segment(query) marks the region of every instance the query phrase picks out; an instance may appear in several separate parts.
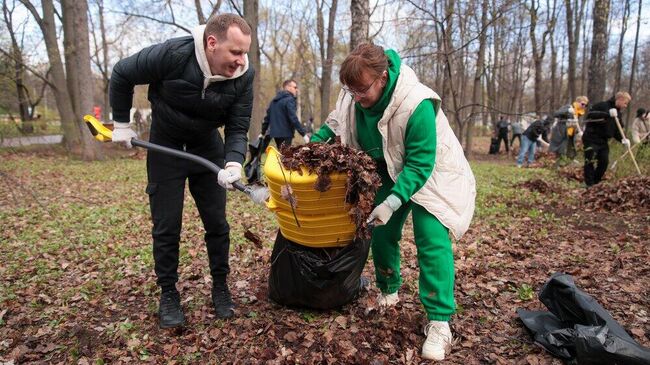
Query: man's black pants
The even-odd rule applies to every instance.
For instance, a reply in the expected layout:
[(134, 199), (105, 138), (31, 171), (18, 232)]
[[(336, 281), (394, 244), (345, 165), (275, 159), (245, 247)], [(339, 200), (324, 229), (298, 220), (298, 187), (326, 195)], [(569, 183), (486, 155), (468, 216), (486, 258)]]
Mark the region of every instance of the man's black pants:
[(508, 135), (506, 134), (499, 134), (498, 137), (498, 145), (500, 150), (501, 141), (503, 141), (503, 142), (505, 146), (506, 152), (509, 152), (509, 146)]
[[(190, 193), (194, 199), (205, 229), (205, 240), (209, 261), (210, 270), (214, 283), (225, 283), (229, 270), (229, 226), (225, 218), (226, 191), (218, 185), (216, 175), (197, 163), (149, 150), (147, 157), (148, 184), (146, 191), (149, 195), (150, 207), (153, 223), (152, 235), (153, 239), (153, 251), (158, 285), (164, 290), (173, 288), (178, 279), (179, 247), (185, 186), (185, 181), (188, 180)], [(220, 135), (215, 131), (190, 140), (185, 143), (174, 141), (152, 128), (150, 142), (181, 150), (201, 156), (223, 167), (224, 163), (224, 146)]]
[(601, 181), (607, 169), (609, 160), (609, 148), (607, 144), (603, 145), (585, 145), (584, 152), (585, 159), (584, 174), (585, 183), (588, 187), (594, 185)]
[(280, 149), (282, 144), (286, 144), (289, 146), (291, 146), (293, 138), (294, 137), (275, 137), (274, 140), (278, 149)]
[(513, 144), (515, 139), (518, 139), (519, 143), (519, 147), (521, 148), (521, 134), (513, 134), (511, 139), (510, 142), (510, 147), (514, 147), (514, 145)]

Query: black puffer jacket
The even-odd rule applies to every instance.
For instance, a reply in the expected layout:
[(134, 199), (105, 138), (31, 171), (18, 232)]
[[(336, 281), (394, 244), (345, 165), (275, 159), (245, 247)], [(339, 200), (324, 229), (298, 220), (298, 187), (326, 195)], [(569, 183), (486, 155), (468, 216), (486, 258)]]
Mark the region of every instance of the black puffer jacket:
[(204, 91), (204, 77), (196, 58), (194, 39), (190, 36), (167, 40), (169, 41), (148, 47), (133, 55), (118, 62), (114, 67), (110, 83), (110, 101), (113, 112), (113, 119), (118, 122), (129, 122), (129, 111), (132, 105), (133, 87), (140, 84), (149, 84), (148, 98), (152, 105), (152, 127), (170, 139), (181, 144), (203, 138), (218, 127), (225, 126), (225, 160), (243, 163), (246, 153), (247, 137), (252, 109), (254, 71), (250, 67), (241, 77), (211, 83)]
[(586, 127), (582, 139), (584, 144), (587, 145), (607, 146), (608, 140), (610, 138), (614, 138), (621, 142), (622, 137), (619, 131), (614, 118), (609, 115), (609, 110), (613, 108), (616, 109), (619, 116), (619, 120), (622, 120), (621, 115), (621, 110), (616, 107), (614, 98), (594, 104), (587, 114), (586, 117)]

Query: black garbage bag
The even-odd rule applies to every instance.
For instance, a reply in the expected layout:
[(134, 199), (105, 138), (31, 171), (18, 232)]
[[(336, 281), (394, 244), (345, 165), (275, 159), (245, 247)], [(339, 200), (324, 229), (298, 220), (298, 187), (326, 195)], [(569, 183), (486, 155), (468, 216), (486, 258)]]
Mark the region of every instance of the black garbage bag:
[(552, 354), (563, 359), (569, 364), (611, 364), (650, 365), (650, 349), (644, 347), (637, 343), (611, 316), (597, 301), (577, 287), (569, 274), (555, 273), (540, 291), (539, 299), (551, 311), (530, 311), (518, 308), (517, 313), (524, 324), (533, 334), (535, 342), (539, 344)]
[(498, 154), (499, 151), (500, 141), (497, 137), (492, 137), (491, 140), (489, 150), (489, 154)]
[(269, 295), (270, 299), (282, 305), (323, 310), (336, 308), (346, 304), (355, 299), (366, 284), (365, 279), (360, 278), (367, 259), (371, 240), (356, 240), (344, 247), (338, 248), (313, 248), (297, 244), (287, 239), (278, 231), (271, 258), (271, 265), (269, 279)]
[(248, 146), (250, 156), (248, 161), (244, 165), (244, 170), (247, 182), (250, 184), (257, 183), (261, 183), (262, 176), (261, 173), (261, 160), (264, 153), (270, 142), (271, 137), (267, 136), (260, 136), (255, 140), (250, 142)]

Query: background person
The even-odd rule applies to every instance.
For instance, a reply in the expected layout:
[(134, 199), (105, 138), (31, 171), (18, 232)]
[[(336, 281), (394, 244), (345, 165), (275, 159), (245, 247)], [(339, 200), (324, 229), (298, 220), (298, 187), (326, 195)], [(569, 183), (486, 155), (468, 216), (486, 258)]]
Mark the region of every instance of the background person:
[(500, 116), (500, 118), (496, 126), (496, 131), (498, 142), (498, 149), (500, 149), (501, 141), (503, 141), (507, 153), (509, 153), (508, 131), (509, 123), (505, 118), (504, 116)]
[(633, 121), (631, 129), (631, 138), (633, 143), (636, 144), (643, 142), (647, 143), (650, 139), (650, 118), (649, 113), (643, 108), (638, 108), (635, 119)]
[(625, 109), (631, 100), (631, 96), (626, 92), (617, 92), (615, 96), (608, 100), (594, 104), (587, 114), (585, 130), (582, 138), (584, 146), (585, 159), (584, 170), (584, 177), (586, 186), (589, 187), (599, 183), (607, 169), (609, 161), (609, 152), (608, 139), (614, 138), (629, 147), (630, 141), (622, 136), (616, 123), (616, 118), (621, 114), (621, 110)]
[(512, 132), (512, 136), (510, 142), (510, 146), (512, 149), (515, 138), (516, 139), (518, 139), (520, 148), (521, 148), (521, 144), (522, 142), (521, 137), (524, 130), (523, 129), (521, 122), (518, 120), (514, 121), (511, 126)]
[(296, 114), (297, 109), (296, 100), (298, 89), (296, 81), (292, 80), (285, 80), (282, 88), (270, 103), (262, 125), (261, 135), (264, 136), (268, 130), (270, 138), (274, 138), (277, 147), (280, 148), (282, 144), (286, 144), (290, 146), (296, 130), (304, 139), (306, 144), (310, 141), (305, 129), (300, 122)]
[(585, 115), (589, 101), (586, 96), (579, 96), (571, 103), (563, 106), (554, 112), (553, 117), (556, 118), (556, 123), (553, 125), (551, 133), (551, 142), (549, 148), (549, 152), (555, 153), (558, 160), (565, 156), (571, 159), (575, 158), (576, 152), (575, 140), (577, 135), (580, 134), (580, 128), (578, 122), (578, 118)]
[(542, 136), (551, 120), (547, 118), (546, 120), (538, 120), (532, 123), (524, 132), (522, 136), (522, 142), (517, 161), (517, 167), (522, 168), (526, 155), (528, 155), (526, 166), (533, 164), (535, 160), (536, 147), (538, 142), (544, 145), (549, 145), (543, 140)]

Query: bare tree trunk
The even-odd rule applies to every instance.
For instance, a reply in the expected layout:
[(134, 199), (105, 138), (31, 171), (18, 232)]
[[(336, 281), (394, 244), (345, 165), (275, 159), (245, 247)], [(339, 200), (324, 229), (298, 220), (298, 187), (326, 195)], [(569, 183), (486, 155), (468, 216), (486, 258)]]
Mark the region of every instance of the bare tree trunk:
[(566, 16), (566, 25), (568, 44), (568, 71), (567, 69), (569, 99), (574, 101), (577, 95), (576, 88), (576, 82), (575, 78), (576, 74), (576, 59), (578, 38), (576, 40), (575, 33), (576, 29), (580, 29), (578, 25), (574, 30), (574, 9), (572, 5), (572, 0), (565, 0)]
[(350, 6), (351, 14), (351, 25), (350, 48), (351, 52), (358, 44), (368, 41), (369, 29), (369, 0), (351, 0)]
[(483, 89), (481, 80), (484, 73), (484, 62), (487, 37), (487, 28), (488, 0), (483, 0), (481, 7), (482, 12), (481, 19), (481, 27), (482, 31), (479, 37), (479, 48), (477, 56), (476, 67), (474, 78), (472, 97), (473, 106), (466, 130), (466, 138), (465, 155), (471, 158), (472, 152), (472, 133), (474, 121), (478, 115), (482, 115), (479, 105), (483, 104), (481, 98)]
[(536, 29), (538, 21), (538, 14), (539, 4), (536, 0), (532, 0), (529, 8), (528, 8), (530, 16), (530, 31), (529, 29), (532, 49), (534, 68), (534, 89), (535, 111), (538, 115), (541, 112), (544, 98), (542, 94), (543, 89), (542, 86), (543, 61), (546, 50), (546, 40), (554, 27), (555, 17), (555, 2), (553, 8), (547, 10), (552, 12), (552, 15), (549, 15), (549, 20), (547, 24), (547, 29), (543, 32), (540, 44), (539, 45), (536, 36)]
[(589, 33), (587, 31), (587, 26), (588, 22), (586, 21), (587, 17), (586, 11), (588, 11), (586, 5), (586, 0), (583, 0), (582, 6), (583, 5), (581, 13), (583, 16), (584, 21), (582, 23), (582, 47), (581, 68), (580, 72), (581, 76), (580, 91), (579, 95), (586, 95), (587, 85), (587, 76), (588, 72), (587, 59), (587, 53), (589, 49), (587, 45), (589, 37)]
[(108, 70), (108, 65), (109, 51), (107, 42), (105, 25), (103, 0), (98, 0), (101, 40), (102, 64), (102, 79), (103, 101), (102, 116), (103, 120), (108, 121), (110, 117), (109, 86), (110, 82)]
[[(195, 0), (195, 7), (199, 24), (206, 24), (206, 19), (203, 13), (201, 2), (200, 0)], [(246, 6), (244, 4), (244, 13), (246, 13), (246, 9), (245, 11)]]
[(547, 22), (548, 31), (551, 54), (551, 85), (549, 109), (549, 114), (551, 114), (558, 105), (558, 98), (561, 94), (561, 84), (558, 85), (556, 81), (557, 75), (557, 55), (555, 43), (555, 37), (554, 33), (555, 29), (555, 12), (557, 5), (557, 0), (553, 0), (552, 6), (547, 0), (548, 17)]
[[(631, 69), (628, 91), (631, 95), (635, 95), (634, 83), (637, 64), (637, 59), (638, 45), (641, 22), (642, 4), (643, 0), (639, 0), (638, 3), (637, 28), (636, 31), (632, 62)], [(631, 114), (628, 109), (628, 111), (626, 114), (626, 128), (625, 132), (627, 133), (629, 130)]]
[(259, 10), (259, 0), (244, 0), (244, 16), (251, 28), (251, 45), (249, 55), (249, 60), (256, 73), (253, 82), (254, 101), (249, 132), (250, 139), (254, 138), (260, 133), (264, 110), (260, 102), (261, 98), (261, 57), (258, 36)]
[(85, 160), (94, 160), (100, 158), (98, 145), (86, 127), (83, 116), (92, 112), (93, 108), (93, 99), (94, 85), (92, 72), (90, 66), (91, 62), (90, 57), (88, 20), (88, 5), (87, 0), (62, 0), (63, 15), (64, 42), (66, 69), (69, 97), (71, 99), (74, 112), (75, 125), (79, 130), (80, 137), (78, 141), (81, 157)]
[(589, 77), (588, 81), (587, 92), (589, 99), (593, 101), (602, 100), (605, 94), (606, 82), (606, 61), (608, 41), (607, 32), (608, 18), (610, 10), (610, 0), (595, 0), (594, 4), (593, 19), (593, 35), (591, 51), (591, 57), (589, 69)]
[(629, 16), (630, 10), (630, 0), (625, 0), (624, 8), (623, 13), (622, 25), (619, 39), (618, 52), (616, 59), (615, 72), (615, 80), (613, 90), (615, 92), (619, 91), (621, 84), (622, 73), (623, 59), (623, 53), (624, 37), (627, 30), (627, 24)]
[(54, 8), (52, 0), (42, 0), (43, 15), (42, 19), (29, 0), (18, 0), (26, 6), (40, 27), (43, 34), (47, 52), (52, 71), (52, 82), (54, 86), (52, 89), (55, 97), (58, 110), (64, 135), (64, 143), (68, 151), (73, 151), (77, 150), (81, 140), (81, 134), (80, 130), (76, 125), (74, 112), (68, 91), (65, 72), (57, 42), (56, 31), (56, 26), (54, 18)]
[(11, 62), (14, 67), (14, 84), (16, 88), (19, 110), (19, 116), (22, 123), (19, 129), (22, 134), (31, 134), (34, 130), (32, 120), (33, 110), (30, 114), (30, 107), (29, 98), (27, 94), (27, 88), (24, 82), (25, 78), (25, 68), (22, 48), (18, 42), (14, 29), (13, 22), (13, 9), (8, 9), (6, 0), (3, 0), (2, 6), (4, 19), (8, 30), (11, 42)]
[(318, 34), (320, 42), (320, 52), (322, 64), (322, 70), (320, 90), (321, 92), (321, 104), (320, 117), (321, 121), (325, 121), (330, 111), (330, 99), (332, 79), (332, 74), (334, 51), (333, 47), (334, 41), (334, 35), (335, 19), (338, 0), (332, 0), (329, 12), (326, 44), (324, 37), (324, 24), (323, 13), (324, 1), (318, 4), (317, 21)]

